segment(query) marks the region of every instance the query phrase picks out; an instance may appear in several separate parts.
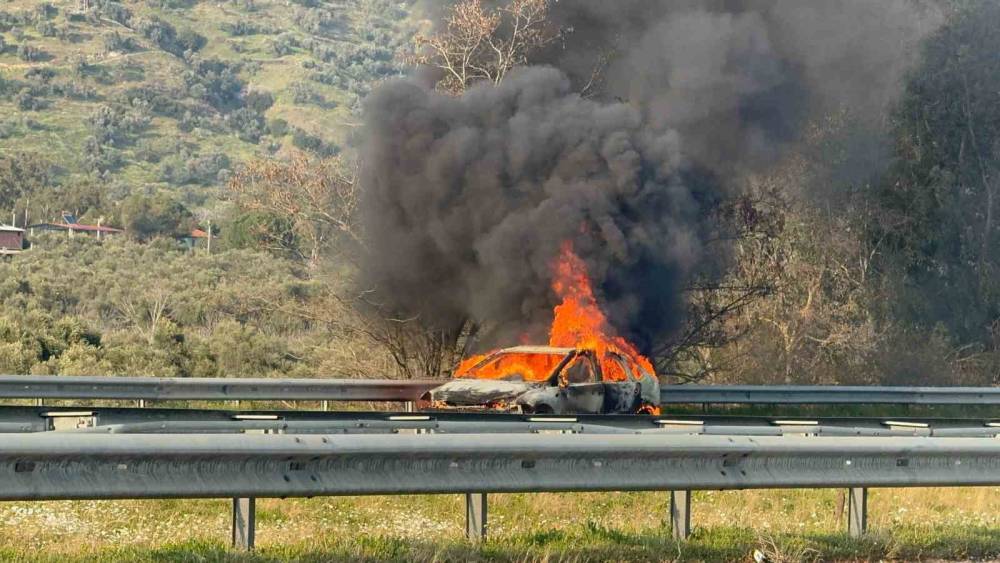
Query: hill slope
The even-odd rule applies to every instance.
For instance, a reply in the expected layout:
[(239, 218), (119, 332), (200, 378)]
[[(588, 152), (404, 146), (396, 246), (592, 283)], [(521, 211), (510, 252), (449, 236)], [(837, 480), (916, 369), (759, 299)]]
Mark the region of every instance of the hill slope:
[(237, 163), (255, 155), (277, 153), (293, 145), (321, 155), (336, 154), (349, 144), (360, 99), (376, 81), (400, 72), (395, 56), (412, 36), (407, 4), (388, 0), (319, 1), (233, 0), (221, 3), (192, 0), (149, 0), (118, 3), (106, 0), (69, 0), (46, 2), (15, 0), (0, 5), (0, 154), (35, 153), (58, 165), (53, 169), (58, 184), (84, 177), (97, 180), (113, 199), (141, 190), (147, 193), (167, 188), (181, 192), (187, 205), (211, 204), (219, 187)]

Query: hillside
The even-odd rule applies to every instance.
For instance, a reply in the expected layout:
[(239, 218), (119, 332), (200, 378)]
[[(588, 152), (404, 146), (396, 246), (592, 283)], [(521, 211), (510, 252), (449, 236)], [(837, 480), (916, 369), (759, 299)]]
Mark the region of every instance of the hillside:
[[(407, 4), (390, 0), (234, 0), (223, 2), (188, 0), (153, 0), (117, 2), (106, 0), (67, 0), (42, 3), (30, 0), (0, 2), (0, 155), (27, 154), (42, 160), (50, 184), (63, 186), (83, 182), (100, 185), (98, 196), (116, 201), (132, 193), (149, 194), (169, 190), (190, 208), (212, 207), (226, 178), (238, 163), (254, 156), (276, 154), (294, 146), (324, 157), (349, 149), (360, 100), (376, 81), (399, 73), (397, 55), (413, 34)], [(54, 210), (31, 210), (34, 217)], [(88, 205), (75, 211), (86, 215)]]

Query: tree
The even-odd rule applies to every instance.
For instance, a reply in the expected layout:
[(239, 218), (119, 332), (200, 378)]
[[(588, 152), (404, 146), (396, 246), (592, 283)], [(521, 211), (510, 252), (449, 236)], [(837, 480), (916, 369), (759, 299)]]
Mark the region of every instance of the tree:
[(44, 188), (49, 186), (51, 179), (51, 165), (36, 155), (22, 153), (8, 156), (0, 156), (0, 209), (8, 210), (12, 209), (18, 200)]
[(498, 7), (486, 7), (481, 0), (461, 0), (450, 9), (443, 29), (430, 35), (420, 35), (416, 37), (417, 51), (409, 57), (411, 63), (429, 66), (440, 70), (443, 74), (437, 85), (442, 90), (453, 93), (462, 92), (477, 81), (499, 83), (508, 72), (516, 66), (526, 64), (530, 54), (558, 38), (559, 32), (553, 29), (549, 21), (549, 0), (512, 0)]
[(880, 267), (899, 276), (897, 296), (893, 300), (895, 316), (926, 331), (942, 323), (960, 342), (990, 345), (997, 339), (1000, 314), (1000, 227), (1000, 114), (997, 110), (997, 93), (1000, 89), (1000, 26), (1000, 5), (994, 2), (971, 2), (959, 4), (945, 24), (924, 43), (921, 62), (911, 75), (893, 118), (895, 145), (894, 163), (877, 199), (883, 218), (875, 235), (885, 237), (891, 251)]
[(293, 252), (314, 269), (327, 251), (341, 243), (360, 245), (361, 241), (356, 221), (357, 196), (355, 169), (338, 158), (318, 160), (301, 155), (296, 155), (287, 161), (261, 160), (251, 162), (233, 176), (228, 186), (230, 197), (244, 213), (256, 213), (271, 218), (257, 225), (277, 229), (273, 232), (259, 233), (274, 245)]
[(167, 195), (162, 193), (151, 197), (136, 194), (129, 197), (122, 203), (121, 212), (125, 230), (134, 238), (141, 241), (147, 241), (157, 236), (174, 237), (186, 236), (190, 234), (195, 225), (194, 218), (190, 211), (179, 202)]

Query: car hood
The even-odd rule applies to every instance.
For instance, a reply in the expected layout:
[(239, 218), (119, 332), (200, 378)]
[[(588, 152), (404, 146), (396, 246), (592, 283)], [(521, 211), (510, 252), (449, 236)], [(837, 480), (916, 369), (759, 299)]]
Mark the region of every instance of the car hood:
[(462, 378), (450, 381), (430, 391), (431, 400), (456, 405), (479, 405), (492, 402), (511, 401), (531, 390), (541, 388), (542, 384), (499, 380)]

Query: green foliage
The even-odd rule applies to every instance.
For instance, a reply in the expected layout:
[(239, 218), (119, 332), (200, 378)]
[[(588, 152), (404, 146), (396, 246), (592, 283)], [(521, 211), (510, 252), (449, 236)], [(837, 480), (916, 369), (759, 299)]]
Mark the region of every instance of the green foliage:
[(340, 151), (338, 146), (329, 144), (325, 142), (318, 136), (309, 133), (301, 129), (296, 128), (293, 133), (292, 140), (293, 145), (298, 148), (321, 157), (328, 157), (337, 155)]
[(215, 153), (204, 155), (193, 155), (185, 150), (177, 154), (164, 159), (160, 167), (162, 179), (169, 183), (178, 185), (193, 184), (209, 185), (216, 182), (224, 182), (228, 176), (230, 164), (230, 160), (225, 154)]
[(35, 46), (23, 43), (17, 47), (17, 55), (22, 61), (33, 62), (43, 60), (47, 55), (42, 49)]
[(47, 102), (33, 93), (32, 89), (27, 87), (22, 89), (14, 96), (13, 100), (15, 105), (19, 110), (26, 111), (37, 111), (48, 107)]
[(991, 342), (998, 336), (995, 319), (1000, 318), (1000, 225), (1000, 113), (997, 109), (997, 93), (1000, 89), (1000, 26), (1000, 4), (992, 2), (964, 2), (944, 26), (925, 42), (920, 66), (913, 71), (894, 116), (895, 165), (878, 198), (886, 217), (878, 233), (894, 251), (886, 267), (898, 270), (901, 277), (895, 286), (897, 311), (908, 322), (931, 330), (940, 322), (962, 342)]
[(133, 37), (121, 34), (117, 31), (113, 31), (104, 35), (103, 39), (105, 51), (111, 53), (115, 52), (128, 53), (139, 51), (140, 46)]
[(158, 236), (171, 237), (179, 237), (188, 235), (194, 227), (195, 222), (190, 211), (179, 202), (167, 195), (161, 194), (151, 197), (136, 194), (126, 199), (122, 204), (122, 218), (126, 231), (133, 237), (139, 240), (146, 241)]
[(40, 191), (48, 186), (51, 180), (51, 169), (49, 163), (33, 154), (22, 153), (9, 155), (0, 155), (0, 206), (4, 209), (10, 209), (19, 198), (34, 191)]
[[(0, 155), (25, 150), (46, 154), (55, 163), (59, 183), (91, 177), (147, 193), (176, 188), (191, 205), (212, 205), (230, 172), (248, 160), (274, 154), (280, 157), (298, 145), (318, 154), (336, 153), (350, 131), (342, 125), (357, 120), (348, 114), (359, 109), (353, 89), (364, 90), (363, 82), (385, 77), (367, 74), (363, 64), (350, 68), (350, 82), (312, 80), (312, 73), (324, 70), (332, 77), (340, 62), (325, 64), (320, 60), (360, 62), (354, 45), (408, 45), (413, 26), (396, 3), (379, 0), (349, 0), (336, 6), (322, 1), (289, 6), (276, 0), (235, 0), (219, 3), (173, 0), (137, 1), (89, 0), (86, 13), (78, 13), (68, 4), (52, 2), (50, 7), (27, 0), (8, 0), (0, 16), (0, 106), (7, 102), (0, 120)], [(54, 201), (48, 211), (32, 214), (48, 220), (61, 207)], [(287, 134), (297, 129), (310, 132), (295, 139)], [(398, 64), (388, 58), (391, 74), (399, 72)], [(281, 125), (269, 131), (268, 121)]]
[[(250, 212), (238, 216), (230, 222), (222, 237), (222, 242), (227, 248), (246, 249), (293, 248), (295, 243), (292, 233), (293, 229), (291, 222), (276, 215), (262, 212)], [(275, 233), (279, 233), (283, 240), (275, 241)]]
[(178, 243), (138, 244), (121, 237), (98, 242), (85, 237), (35, 236), (35, 247), (15, 261), (0, 262), (0, 372), (51, 374), (141, 374), (167, 376), (263, 376), (288, 373), (309, 354), (306, 350), (291, 351), (287, 334), (297, 334), (300, 340), (310, 334), (309, 327), (298, 318), (275, 311), (309, 293), (293, 264), (263, 253), (233, 250), (210, 256), (184, 251)]

